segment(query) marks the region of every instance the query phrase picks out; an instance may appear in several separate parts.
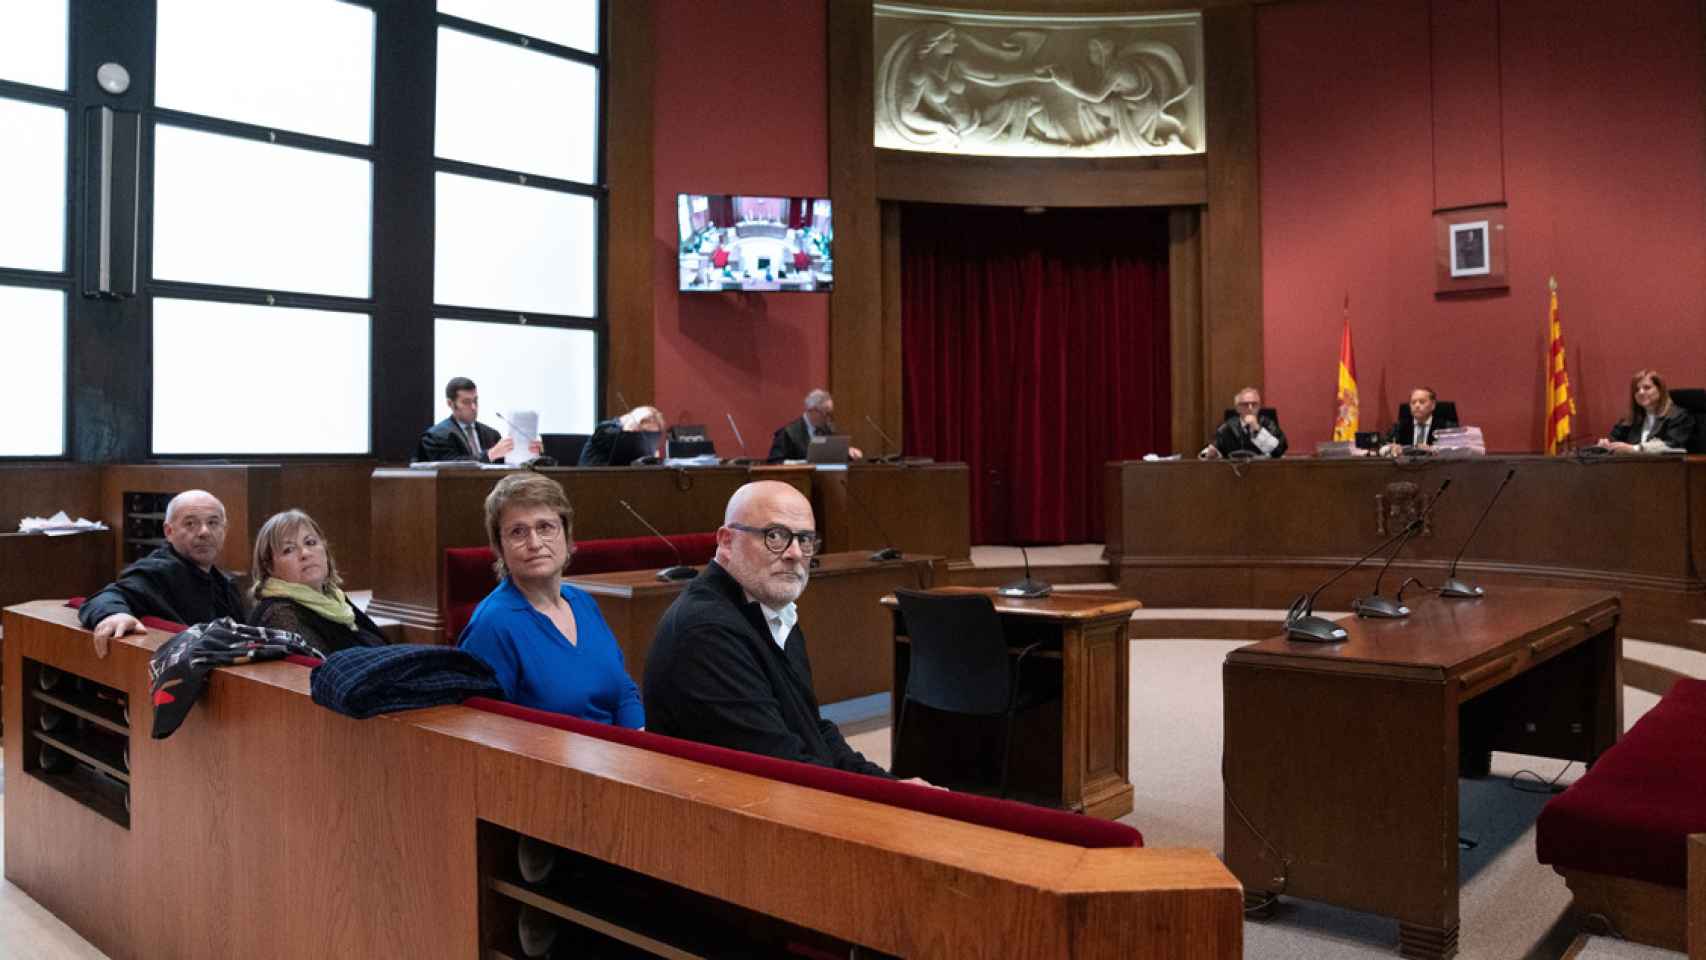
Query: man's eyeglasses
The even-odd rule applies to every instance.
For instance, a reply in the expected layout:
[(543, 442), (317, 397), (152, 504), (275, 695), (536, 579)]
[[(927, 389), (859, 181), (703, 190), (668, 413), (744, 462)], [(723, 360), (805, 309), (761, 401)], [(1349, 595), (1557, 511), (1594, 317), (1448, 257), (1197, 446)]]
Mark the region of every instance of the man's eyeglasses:
[(562, 525), (557, 520), (541, 520), (533, 524), (517, 524), (505, 529), (503, 535), (505, 540), (512, 545), (519, 546), (527, 543), (531, 535), (536, 535), (542, 543), (554, 543), (562, 533)]
[(816, 531), (795, 531), (781, 524), (773, 524), (761, 527), (730, 523), (726, 525), (731, 529), (762, 536), (766, 547), (771, 552), (779, 555), (786, 552), (791, 541), (797, 543), (803, 556), (810, 557), (816, 554), (822, 542)]

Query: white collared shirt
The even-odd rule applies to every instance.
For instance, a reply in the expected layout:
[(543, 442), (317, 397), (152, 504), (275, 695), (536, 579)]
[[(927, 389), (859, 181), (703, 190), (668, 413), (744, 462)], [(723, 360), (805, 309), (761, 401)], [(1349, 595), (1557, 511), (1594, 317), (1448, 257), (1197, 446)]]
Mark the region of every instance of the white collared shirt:
[(797, 622), (798, 617), (796, 603), (790, 602), (782, 608), (776, 609), (760, 603), (760, 607), (775, 643), (780, 649), (785, 648), (785, 642)]

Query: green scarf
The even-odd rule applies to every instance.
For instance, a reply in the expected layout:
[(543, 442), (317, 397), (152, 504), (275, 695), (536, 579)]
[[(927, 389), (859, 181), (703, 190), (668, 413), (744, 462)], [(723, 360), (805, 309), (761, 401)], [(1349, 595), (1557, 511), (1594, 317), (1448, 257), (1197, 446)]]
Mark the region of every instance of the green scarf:
[(354, 610), (343, 591), (337, 587), (327, 584), (324, 593), (307, 585), (270, 577), (263, 584), (259, 594), (263, 598), (282, 598), (295, 602), (327, 620), (343, 625), (352, 631), (356, 630)]

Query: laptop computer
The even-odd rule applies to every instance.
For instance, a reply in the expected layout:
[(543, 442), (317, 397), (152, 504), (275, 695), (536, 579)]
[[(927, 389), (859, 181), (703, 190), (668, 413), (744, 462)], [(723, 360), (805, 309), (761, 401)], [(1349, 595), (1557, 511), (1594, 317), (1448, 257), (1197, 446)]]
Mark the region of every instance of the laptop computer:
[(815, 464), (844, 464), (849, 463), (850, 435), (836, 434), (832, 435), (811, 437), (807, 452), (807, 462)]

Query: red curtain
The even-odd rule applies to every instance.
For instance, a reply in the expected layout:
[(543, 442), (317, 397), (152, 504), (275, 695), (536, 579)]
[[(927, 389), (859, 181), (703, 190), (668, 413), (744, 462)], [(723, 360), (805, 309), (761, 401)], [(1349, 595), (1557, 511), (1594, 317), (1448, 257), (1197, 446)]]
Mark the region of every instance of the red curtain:
[(1102, 480), (1106, 461), (1170, 452), (1170, 384), (1167, 214), (1145, 209), (1050, 210), (1034, 216), (1012, 208), (907, 205), (902, 212), (901, 275), (905, 447), (908, 454), (969, 463), (973, 543), (1069, 543), (1103, 541)]
[(788, 228), (799, 230), (806, 226), (812, 198), (794, 197), (789, 199)]
[(726, 195), (710, 195), (708, 199), (708, 209), (711, 221), (714, 225), (725, 229), (734, 226), (737, 222), (734, 208), (733, 197)]

